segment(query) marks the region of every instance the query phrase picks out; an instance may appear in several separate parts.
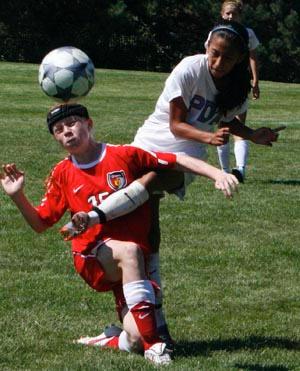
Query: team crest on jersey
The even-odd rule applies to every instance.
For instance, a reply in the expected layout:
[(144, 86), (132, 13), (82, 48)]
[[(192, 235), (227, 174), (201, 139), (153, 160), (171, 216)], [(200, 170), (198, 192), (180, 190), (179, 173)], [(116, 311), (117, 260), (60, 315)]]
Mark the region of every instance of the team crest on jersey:
[(107, 176), (107, 180), (109, 185), (112, 189), (116, 191), (125, 187), (127, 183), (125, 172), (122, 170), (118, 171), (116, 171), (108, 173)]

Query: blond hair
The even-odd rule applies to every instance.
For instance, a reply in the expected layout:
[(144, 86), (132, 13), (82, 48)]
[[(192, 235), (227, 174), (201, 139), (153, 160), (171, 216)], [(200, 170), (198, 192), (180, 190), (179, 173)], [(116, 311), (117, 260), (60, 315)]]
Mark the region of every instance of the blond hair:
[(228, 5), (234, 6), (234, 8), (238, 10), (239, 13), (242, 13), (243, 7), (243, 2), (240, 0), (225, 0), (225, 2), (224, 0), (221, 8), (221, 12), (223, 12), (225, 7)]

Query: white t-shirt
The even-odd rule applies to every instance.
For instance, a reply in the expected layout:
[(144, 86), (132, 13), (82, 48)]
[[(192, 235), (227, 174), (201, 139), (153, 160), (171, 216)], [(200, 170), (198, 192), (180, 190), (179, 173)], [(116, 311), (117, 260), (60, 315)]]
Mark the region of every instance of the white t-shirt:
[(255, 32), (250, 28), (246, 28), (248, 32), (249, 40), (248, 46), (250, 51), (255, 50), (258, 46), (260, 43), (257, 37), (256, 36)]
[(170, 130), (169, 122), (170, 106), (170, 101), (177, 97), (182, 97), (187, 108), (188, 108), (187, 123), (201, 130), (210, 132), (214, 123), (221, 121), (228, 122), (234, 119), (235, 116), (244, 112), (247, 110), (247, 100), (242, 106), (227, 112), (226, 118), (219, 113), (215, 101), (218, 91), (209, 71), (207, 54), (198, 54), (197, 55), (186, 57), (177, 65), (167, 79), (163, 91), (156, 104), (155, 110), (145, 121), (142, 127), (139, 128), (132, 144), (151, 151), (170, 152), (181, 153), (204, 159), (207, 157), (206, 150), (207, 145), (194, 141), (174, 136)]
[[(246, 28), (246, 29), (248, 33), (249, 40), (248, 45), (249, 50), (251, 51), (256, 49), (260, 43), (254, 31), (250, 28)], [(205, 45), (205, 49), (207, 49), (209, 40), (210, 40), (211, 36), (211, 32), (210, 32), (206, 41), (205, 42), (204, 47)]]

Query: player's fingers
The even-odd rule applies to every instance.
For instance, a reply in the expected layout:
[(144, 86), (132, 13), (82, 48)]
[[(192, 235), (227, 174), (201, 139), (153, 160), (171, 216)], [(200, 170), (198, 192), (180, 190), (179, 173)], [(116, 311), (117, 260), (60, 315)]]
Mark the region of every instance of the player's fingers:
[(287, 128), (287, 126), (285, 125), (281, 125), (276, 128), (272, 130), (274, 131), (272, 132), (278, 132), (283, 130)]
[(238, 188), (239, 182), (237, 178), (233, 175), (232, 174), (227, 174), (230, 176), (227, 179), (227, 183), (230, 195), (231, 198), (233, 195), (233, 193), (238, 192)]
[(68, 241), (73, 239), (78, 233), (74, 228), (74, 227), (72, 222), (69, 222), (59, 230), (60, 233), (65, 241)]
[(16, 180), (18, 179), (19, 174), (18, 172), (15, 164), (13, 164), (9, 166), (10, 175)]
[(82, 220), (79, 214), (75, 214), (72, 218), (72, 222), (74, 227), (76, 227), (80, 225), (82, 221)]
[(230, 134), (230, 130), (229, 127), (223, 127), (219, 129), (220, 133), (222, 133), (222, 135), (229, 135)]
[(15, 164), (8, 164), (4, 165), (3, 169), (6, 175), (10, 177), (11, 180), (17, 180), (21, 174), (17, 169)]
[(3, 166), (3, 170), (5, 175), (9, 178), (11, 182), (13, 182), (17, 179), (16, 178), (14, 174), (13, 168), (12, 165), (14, 164), (7, 164)]
[(14, 164), (12, 164), (11, 167), (11, 171), (15, 178), (17, 179), (21, 176), (24, 175), (24, 172), (18, 169), (16, 165)]
[(63, 227), (60, 231), (60, 233), (64, 241), (68, 241), (72, 240), (73, 237), (71, 236), (67, 230), (63, 230)]
[(239, 182), (237, 178), (232, 174), (228, 174), (230, 181), (230, 183), (234, 185), (236, 188), (239, 184)]
[(229, 185), (225, 182), (221, 181), (217, 181), (215, 184), (215, 188), (221, 190), (225, 197), (230, 198), (232, 197), (232, 193)]
[(229, 184), (227, 184), (223, 186), (223, 192), (226, 198), (232, 198), (232, 193), (231, 188)]

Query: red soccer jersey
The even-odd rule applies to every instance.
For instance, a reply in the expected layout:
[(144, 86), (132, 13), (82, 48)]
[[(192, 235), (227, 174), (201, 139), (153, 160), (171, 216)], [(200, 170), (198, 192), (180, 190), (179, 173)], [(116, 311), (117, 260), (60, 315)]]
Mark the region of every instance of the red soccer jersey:
[[(155, 169), (172, 168), (176, 161), (176, 155), (167, 153), (156, 153), (148, 152), (136, 147), (127, 145), (109, 145), (103, 144), (100, 159), (88, 165), (77, 164), (73, 157), (68, 157), (56, 165), (49, 178), (45, 195), (40, 205), (36, 208), (41, 218), (50, 226), (57, 222), (68, 209), (73, 214), (80, 211), (88, 212), (95, 206), (99, 205), (108, 195), (126, 186), (146, 172)], [(97, 241), (109, 238), (126, 241), (132, 241), (149, 249), (148, 236), (150, 225), (150, 208), (148, 202), (133, 212), (102, 225), (98, 224), (89, 229), (81, 235), (72, 240), (72, 251), (81, 252), (89, 251)]]

